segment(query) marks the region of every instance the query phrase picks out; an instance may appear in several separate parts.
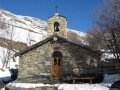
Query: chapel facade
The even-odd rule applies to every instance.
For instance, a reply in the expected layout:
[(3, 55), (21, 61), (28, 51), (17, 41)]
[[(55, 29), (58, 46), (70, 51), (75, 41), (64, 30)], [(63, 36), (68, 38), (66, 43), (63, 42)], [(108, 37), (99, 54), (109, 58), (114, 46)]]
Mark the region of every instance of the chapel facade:
[(17, 82), (24, 83), (51, 83), (57, 80), (64, 80), (69, 79), (72, 77), (79, 77), (92, 74), (97, 75), (101, 74), (101, 72), (99, 70), (101, 65), (100, 61), (101, 55), (98, 51), (93, 50), (88, 47), (72, 42), (67, 39), (67, 21), (66, 17), (63, 16), (58, 14), (59, 13), (54, 13), (56, 14), (48, 18), (48, 24), (47, 28), (48, 32), (48, 37), (44, 40), (37, 43), (15, 54), (15, 56), (19, 56), (19, 62), (18, 75)]

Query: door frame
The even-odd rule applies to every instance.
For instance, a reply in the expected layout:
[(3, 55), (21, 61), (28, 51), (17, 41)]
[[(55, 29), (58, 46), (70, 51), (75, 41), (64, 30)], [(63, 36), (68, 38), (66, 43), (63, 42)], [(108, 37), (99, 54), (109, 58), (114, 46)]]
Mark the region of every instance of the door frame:
[(52, 79), (55, 80), (61, 80), (62, 78), (62, 57), (53, 57), (52, 60)]

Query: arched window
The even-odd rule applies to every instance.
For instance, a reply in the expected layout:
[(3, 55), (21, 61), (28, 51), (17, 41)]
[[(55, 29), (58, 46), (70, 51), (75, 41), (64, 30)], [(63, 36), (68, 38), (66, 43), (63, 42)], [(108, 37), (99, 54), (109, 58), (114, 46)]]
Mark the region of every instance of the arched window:
[(54, 51), (52, 57), (53, 57), (52, 62), (53, 62), (53, 66), (61, 66), (62, 62), (61, 64), (62, 60), (62, 53), (59, 51)]
[(60, 25), (58, 22), (55, 22), (54, 25), (54, 31), (56, 32), (60, 31), (60, 27), (59, 29)]
[(62, 57), (62, 53), (59, 51), (54, 51), (52, 57)]

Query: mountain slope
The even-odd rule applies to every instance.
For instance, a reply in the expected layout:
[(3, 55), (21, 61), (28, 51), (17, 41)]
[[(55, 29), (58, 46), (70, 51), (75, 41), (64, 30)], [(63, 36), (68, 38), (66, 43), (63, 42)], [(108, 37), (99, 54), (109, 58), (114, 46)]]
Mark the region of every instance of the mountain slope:
[[(47, 37), (46, 26), (47, 26), (47, 22), (44, 21), (33, 17), (25, 16), (15, 15), (7, 11), (3, 10), (1, 10), (0, 13), (0, 20), (5, 23), (6, 26), (9, 31), (11, 30), (14, 31), (13, 40), (18, 41), (25, 42), (23, 43), (28, 43), (28, 38), (32, 40), (30, 42), (29, 40), (29, 44), (31, 42), (33, 44), (37, 42), (42, 40)], [(6, 36), (2, 34), (1, 37), (5, 37), (6, 39)], [(4, 31), (5, 29), (6, 28), (2, 28), (1, 31)]]
[[(2, 22), (6, 22), (5, 23), (9, 29), (14, 30), (14, 35), (13, 40), (18, 41), (20, 41), (26, 43), (28, 44), (26, 45), (33, 44), (42, 40), (46, 38), (47, 36), (47, 22), (33, 17), (27, 16), (16, 15), (9, 12), (10, 11), (2, 10), (1, 8), (0, 13), (0, 19)], [(84, 37), (87, 35), (85, 33), (74, 30), (68, 29), (68, 33), (70, 31), (77, 33), (79, 36)], [(1, 37), (5, 37), (5, 35), (1, 35)], [(5, 30), (0, 29), (3, 31)]]

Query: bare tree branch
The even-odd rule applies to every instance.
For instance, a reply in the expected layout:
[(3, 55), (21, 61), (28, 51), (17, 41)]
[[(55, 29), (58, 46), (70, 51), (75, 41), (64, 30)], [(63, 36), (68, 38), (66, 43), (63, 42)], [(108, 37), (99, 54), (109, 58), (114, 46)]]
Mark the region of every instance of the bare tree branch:
[(108, 49), (111, 50), (114, 55), (116, 59), (120, 59), (120, 0), (104, 0), (104, 6), (99, 8), (99, 11), (94, 13), (93, 18), (94, 16), (93, 20), (94, 24), (95, 29), (94, 27), (94, 32), (98, 32), (96, 31), (100, 30), (98, 31), (103, 33), (98, 33), (94, 35), (92, 34), (91, 33), (92, 37), (94, 37), (98, 40), (99, 37), (100, 42), (96, 41), (98, 42), (95, 42), (103, 45), (101, 46), (107, 46)]

